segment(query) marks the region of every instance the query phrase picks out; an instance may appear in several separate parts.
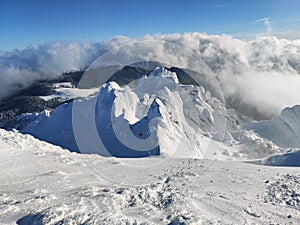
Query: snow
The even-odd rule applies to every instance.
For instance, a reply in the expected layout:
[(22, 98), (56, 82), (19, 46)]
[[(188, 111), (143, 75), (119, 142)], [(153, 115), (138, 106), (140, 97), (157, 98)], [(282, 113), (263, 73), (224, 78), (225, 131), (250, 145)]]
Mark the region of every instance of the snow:
[[(0, 97), (5, 97), (23, 88), (28, 88), (34, 81), (57, 78), (62, 72), (81, 70), (88, 67), (98, 56), (103, 56), (98, 65), (103, 66), (130, 65), (123, 62), (130, 58), (140, 59), (133, 62), (148, 61), (154, 61), (165, 62), (178, 67), (203, 72), (204, 79), (208, 85), (202, 85), (212, 93), (222, 86), (223, 96), (230, 105), (242, 113), (246, 113), (256, 119), (264, 119), (279, 115), (280, 111), (285, 107), (299, 104), (298, 92), (300, 85), (300, 66), (299, 62), (300, 56), (300, 41), (283, 39), (274, 36), (258, 37), (252, 40), (241, 40), (228, 35), (209, 35), (204, 33), (192, 32), (193, 33), (149, 35), (135, 39), (127, 37), (115, 37), (102, 43), (54, 42), (48, 42), (34, 48), (16, 49), (9, 52), (0, 52), (0, 72), (2, 79), (0, 90)], [(212, 70), (213, 74), (204, 68), (203, 64)], [(218, 81), (210, 78), (215, 75)]]
[(247, 129), (253, 130), (262, 136), (270, 140), (277, 145), (281, 147), (290, 148), (295, 148), (300, 147), (300, 106), (296, 105), (290, 108), (285, 108), (278, 117), (268, 121), (253, 122), (246, 126)]
[(160, 158), (126, 159), (106, 158), (92, 154), (77, 154), (38, 140), (29, 135), (23, 135), (19, 133), (0, 130), (0, 167), (0, 224), (40, 224), (161, 224), (288, 224), (299, 224), (300, 220), (299, 205), (299, 189), (300, 173), (297, 168), (286, 168), (266, 167), (238, 162), (226, 162), (196, 159)]
[(22, 133), (27, 133), (48, 142), (76, 152), (87, 153), (95, 153), (105, 156), (130, 157), (147, 157), (155, 155), (162, 157), (195, 158), (200, 158), (226, 160), (241, 160), (258, 159), (288, 151), (267, 136), (265, 130), (262, 135), (257, 130), (253, 131), (249, 127), (253, 124), (240, 126), (241, 122), (234, 109), (226, 109), (225, 105), (202, 87), (190, 85), (183, 85), (178, 82), (176, 73), (169, 71), (162, 67), (157, 67), (149, 76), (145, 75), (140, 78), (134, 88), (127, 86), (121, 87), (115, 82), (105, 83), (98, 94), (61, 105), (46, 116), (43, 112), (36, 116), (34, 120), (21, 130)]
[(95, 88), (85, 89), (76, 88), (69, 82), (64, 82), (60, 83), (55, 83), (53, 86), (55, 93), (47, 96), (40, 96), (40, 98), (46, 101), (48, 101), (52, 99), (59, 98), (59, 99), (64, 101), (74, 99), (80, 97), (88, 97), (99, 92), (99, 88)]
[(65, 84), (56, 88), (65, 88), (73, 91), (69, 98), (81, 97), (73, 101), (62, 104), (52, 111), (46, 110), (40, 113), (24, 114), (16, 119), (20, 132), (0, 130), (0, 224), (173, 224), (300, 224), (300, 218), (300, 172), (298, 168), (300, 164), (299, 136), (300, 132), (300, 105), (284, 109), (279, 117), (270, 120), (247, 123), (234, 109), (227, 109), (225, 105), (202, 86), (185, 85), (179, 84), (177, 74), (159, 66), (149, 74), (141, 77), (134, 87), (127, 86), (121, 87), (115, 82), (106, 83), (98, 89), (79, 92)]
[[(128, 86), (122, 87), (113, 82), (103, 85), (98, 95), (61, 105), (51, 113), (49, 117), (45, 117), (42, 112), (35, 120), (22, 130), (23, 133), (28, 133), (38, 138), (74, 151), (93, 152), (98, 149), (98, 153), (102, 155), (111, 155), (121, 157), (143, 157), (151, 155), (158, 155), (180, 157), (194, 155), (195, 144), (202, 156), (205, 152), (206, 145), (201, 148), (197, 141), (197, 136), (209, 131), (213, 131), (215, 135), (221, 136), (225, 126), (225, 118), (226, 110), (220, 101), (212, 97), (203, 88), (191, 86), (184, 86), (178, 83), (177, 75), (162, 68), (158, 68), (149, 75), (141, 78), (134, 89), (130, 89)], [(97, 143), (93, 146), (90, 141), (86, 146), (78, 148), (82, 139), (81, 136), (91, 136), (92, 130), (99, 134), (102, 144)], [(217, 123), (220, 127), (214, 124), (214, 117), (218, 118)], [(75, 133), (79, 129), (81, 133), (80, 137)], [(180, 145), (185, 147), (179, 152)], [(198, 101), (198, 105), (194, 108), (194, 103)]]
[(179, 83), (177, 76), (175, 72), (171, 72), (166, 69), (162, 67), (157, 67), (156, 69), (151, 72), (149, 76), (152, 77), (160, 77), (169, 79), (173, 81), (177, 84)]
[(268, 158), (257, 161), (255, 161), (255, 163), (263, 165), (274, 166), (283, 166), (296, 167), (300, 167), (300, 150), (294, 150), (296, 151), (289, 152), (282, 154), (278, 154), (270, 156)]

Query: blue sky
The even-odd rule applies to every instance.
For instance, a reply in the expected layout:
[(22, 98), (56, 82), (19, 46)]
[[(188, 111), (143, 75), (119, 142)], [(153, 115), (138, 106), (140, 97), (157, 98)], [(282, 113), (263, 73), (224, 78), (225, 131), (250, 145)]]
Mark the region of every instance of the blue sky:
[(224, 33), (243, 38), (248, 38), (264, 34), (270, 34), (295, 38), (300, 37), (300, 0), (193, 0), (178, 1), (162, 0), (131, 0), (127, 1), (123, 0), (10, 0), (0, 0), (0, 50), (11, 50), (17, 48), (24, 48), (28, 46), (34, 46), (49, 41), (70, 41), (74, 40), (83, 41), (87, 40), (96, 41), (101, 41), (116, 35), (124, 35), (132, 37), (138, 37), (148, 34), (164, 33), (205, 32), (209, 34), (217, 34)]

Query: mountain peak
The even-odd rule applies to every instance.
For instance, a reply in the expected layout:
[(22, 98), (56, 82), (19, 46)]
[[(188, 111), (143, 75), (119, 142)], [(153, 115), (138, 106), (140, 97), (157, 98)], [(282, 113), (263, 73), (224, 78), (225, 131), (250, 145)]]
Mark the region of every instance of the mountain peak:
[(178, 84), (179, 82), (177, 75), (175, 72), (172, 72), (163, 67), (159, 67), (161, 66), (157, 67), (150, 73), (149, 77), (158, 77), (170, 79), (174, 81)]

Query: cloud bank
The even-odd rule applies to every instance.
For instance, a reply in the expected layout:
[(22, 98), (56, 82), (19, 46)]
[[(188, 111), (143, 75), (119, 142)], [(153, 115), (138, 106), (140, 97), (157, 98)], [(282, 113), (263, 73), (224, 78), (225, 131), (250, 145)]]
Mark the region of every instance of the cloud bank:
[[(228, 35), (209, 35), (202, 33), (187, 33), (183, 34), (148, 35), (136, 40), (126, 37), (115, 37), (102, 43), (56, 42), (47, 43), (35, 48), (30, 48), (8, 52), (0, 52), (0, 97), (7, 96), (17, 90), (28, 86), (36, 80), (55, 78), (65, 71), (84, 69), (88, 67), (92, 61), (109, 49), (124, 45), (133, 41), (140, 41), (147, 44), (142, 44), (133, 50), (127, 48), (122, 52), (123, 58), (139, 52), (148, 52), (149, 56), (158, 55), (163, 59), (172, 59), (176, 56), (187, 65), (195, 61), (195, 55), (203, 60), (215, 74), (221, 85), (229, 107), (234, 107), (247, 114), (259, 119), (278, 115), (282, 108), (300, 103), (300, 97), (297, 96), (297, 92), (300, 88), (300, 40), (290, 40), (277, 38), (272, 36), (258, 37), (254, 40), (246, 41), (236, 39)], [(190, 50), (194, 54), (184, 54), (176, 48), (171, 48), (168, 44), (164, 44), (161, 40), (176, 43)], [(267, 26), (269, 20), (265, 18), (262, 22)]]
[(83, 69), (97, 57), (104, 49), (100, 43), (95, 43), (63, 42), (50, 42), (39, 46), (36, 48), (31, 47), (21, 50), (16, 49), (16, 50), (9, 52), (0, 52), (0, 77), (1, 81), (0, 86), (0, 98), (5, 97), (16, 91), (27, 87), (37, 80), (54, 79), (61, 75), (63, 72), (79, 70)]

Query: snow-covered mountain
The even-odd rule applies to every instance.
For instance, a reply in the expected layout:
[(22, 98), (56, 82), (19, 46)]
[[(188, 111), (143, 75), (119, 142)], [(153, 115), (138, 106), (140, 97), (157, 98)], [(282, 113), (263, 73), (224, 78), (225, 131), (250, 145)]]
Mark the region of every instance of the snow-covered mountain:
[[(227, 109), (221, 101), (214, 97), (201, 86), (187, 85), (181, 85), (175, 72), (171, 72), (161, 66), (147, 76), (141, 77), (134, 88), (127, 86), (121, 87), (115, 82), (105, 83), (97, 95), (62, 104), (53, 111), (44, 111), (38, 114), (27, 114), (20, 117), (19, 122), (25, 121), (26, 126), (22, 127), (21, 132), (30, 134), (42, 140), (55, 144), (73, 151), (85, 153), (95, 153), (105, 156), (130, 157), (146, 157), (156, 155), (164, 157), (185, 157), (229, 159), (234, 160), (263, 158), (271, 155), (286, 152), (269, 140), (250, 130), (241, 128), (240, 124), (245, 122), (236, 114), (234, 109)], [(27, 118), (31, 118), (30, 122)]]
[[(155, 155), (171, 155), (179, 146), (190, 154), (194, 154), (194, 149), (200, 144), (189, 140), (197, 140), (196, 134), (213, 131), (221, 137), (225, 127), (225, 117), (220, 114), (226, 113), (226, 110), (217, 99), (211, 97), (209, 93), (202, 88), (193, 86), (186, 86), (178, 84), (178, 79), (175, 73), (170, 72), (163, 68), (158, 68), (149, 75), (141, 78), (134, 89), (130, 89), (128, 86), (120, 87), (116, 82), (111, 82), (104, 85), (101, 89), (98, 95), (90, 98), (64, 104), (60, 106), (52, 112), (45, 111), (38, 115), (35, 120), (22, 130), (23, 133), (28, 133), (48, 142), (57, 144), (74, 151), (93, 152), (98, 151), (102, 155), (107, 155), (106, 150), (107, 148), (110, 155), (128, 157), (133, 157)], [(88, 124), (95, 123), (97, 131), (105, 147), (102, 151), (97, 144), (93, 145), (89, 142), (88, 149), (79, 149), (77, 144), (80, 139), (73, 130), (79, 129), (82, 135), (88, 136), (91, 135), (93, 125), (88, 126)], [(215, 114), (224, 120), (221, 126), (215, 128), (213, 114)], [(80, 116), (89, 113), (89, 117), (84, 120)], [(145, 148), (145, 142), (152, 147)], [(198, 100), (199, 104), (194, 108), (194, 106)], [(95, 109), (88, 106), (95, 106)]]

